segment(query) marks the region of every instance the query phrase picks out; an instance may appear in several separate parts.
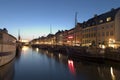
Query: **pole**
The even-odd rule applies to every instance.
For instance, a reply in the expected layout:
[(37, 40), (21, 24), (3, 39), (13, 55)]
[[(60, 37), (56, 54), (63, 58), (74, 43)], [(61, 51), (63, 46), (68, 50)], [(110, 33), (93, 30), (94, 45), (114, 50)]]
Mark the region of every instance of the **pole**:
[(76, 33), (77, 21), (77, 12), (75, 12), (75, 23), (74, 34), (74, 39), (75, 43), (74, 41), (76, 47)]

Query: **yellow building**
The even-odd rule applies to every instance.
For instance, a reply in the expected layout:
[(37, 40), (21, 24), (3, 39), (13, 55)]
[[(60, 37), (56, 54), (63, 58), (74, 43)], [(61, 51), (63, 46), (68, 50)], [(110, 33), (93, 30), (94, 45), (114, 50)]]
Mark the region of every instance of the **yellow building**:
[(82, 27), (81, 23), (77, 23), (77, 24), (74, 30), (74, 40), (75, 46), (80, 46), (82, 43)]
[(82, 46), (87, 46), (94, 45), (100, 47), (104, 45), (105, 46), (113, 47), (117, 47), (119, 46), (120, 38), (120, 8), (116, 8), (118, 9), (111, 9), (111, 11), (109, 11), (100, 15), (96, 15), (92, 18), (87, 21), (82, 23), (82, 28), (83, 26), (82, 33)]

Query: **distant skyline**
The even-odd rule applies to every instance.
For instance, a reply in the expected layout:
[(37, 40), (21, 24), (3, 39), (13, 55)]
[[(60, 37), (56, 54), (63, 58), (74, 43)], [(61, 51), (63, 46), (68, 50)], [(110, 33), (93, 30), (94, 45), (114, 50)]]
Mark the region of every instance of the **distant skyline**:
[(79, 13), (78, 14), (77, 17), (77, 21), (81, 23), (91, 18), (96, 14), (98, 14), (99, 15), (109, 11), (113, 8), (117, 8), (120, 7), (120, 0), (0, 0), (0, 28), (7, 28), (8, 32), (17, 38), (18, 36), (18, 32), (20, 29), (20, 32), (22, 39), (28, 39), (30, 40), (34, 38), (38, 38), (40, 36), (44, 36), (48, 35), (51, 32), (50, 27), (51, 26), (53, 34), (57, 32), (59, 30), (68, 30), (74, 27), (75, 23), (75, 12)]

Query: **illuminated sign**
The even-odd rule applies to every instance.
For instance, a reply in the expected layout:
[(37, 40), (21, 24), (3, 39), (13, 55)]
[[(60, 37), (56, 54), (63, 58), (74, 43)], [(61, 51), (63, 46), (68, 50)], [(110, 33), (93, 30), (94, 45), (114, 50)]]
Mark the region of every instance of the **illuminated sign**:
[(73, 36), (68, 36), (68, 39), (73, 39)]

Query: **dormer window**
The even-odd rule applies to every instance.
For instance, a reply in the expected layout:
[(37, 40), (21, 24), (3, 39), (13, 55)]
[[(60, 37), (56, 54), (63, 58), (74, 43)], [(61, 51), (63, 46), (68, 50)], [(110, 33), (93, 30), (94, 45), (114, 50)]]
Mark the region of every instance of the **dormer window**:
[(92, 25), (95, 25), (95, 22), (93, 22)]
[(111, 17), (108, 17), (106, 20), (108, 21), (106, 22), (111, 21)]
[(101, 23), (103, 23), (103, 20), (98, 21)]
[(90, 26), (90, 24), (87, 24), (87, 26)]

